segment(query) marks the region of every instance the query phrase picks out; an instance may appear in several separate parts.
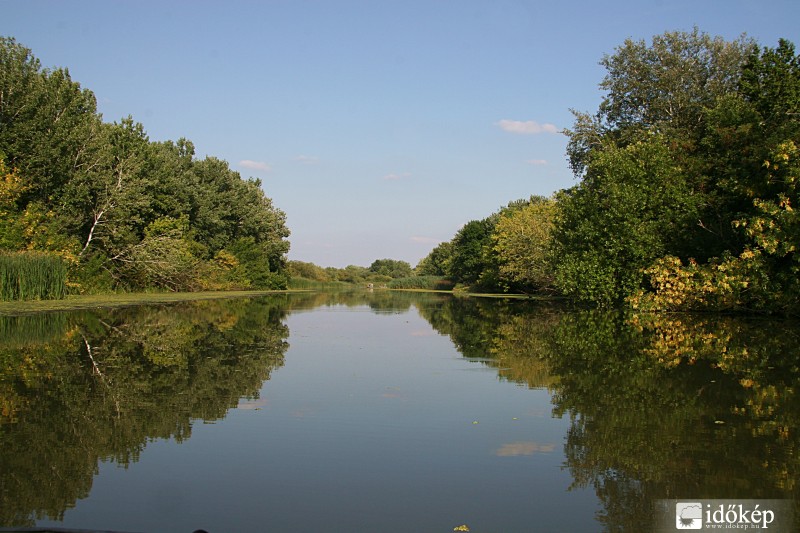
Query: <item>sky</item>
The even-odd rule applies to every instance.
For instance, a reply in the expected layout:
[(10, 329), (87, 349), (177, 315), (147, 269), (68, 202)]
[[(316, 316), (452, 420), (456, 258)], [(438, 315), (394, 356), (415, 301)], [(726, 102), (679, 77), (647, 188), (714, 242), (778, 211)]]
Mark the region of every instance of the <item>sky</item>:
[(226, 160), (243, 178), (260, 178), (265, 194), (286, 214), (291, 244), (289, 259), (342, 268), (348, 265), (369, 266), (375, 259), (399, 259), (415, 265), (441, 241), (449, 241), (466, 222), (488, 216), (513, 200), (551, 193), (577, 184), (565, 159), (566, 137), (562, 132), (574, 123), (571, 110), (595, 112), (604, 94), (597, 88), (605, 73), (599, 61), (629, 38), (646, 41), (667, 31), (699, 30), (731, 41), (744, 33), (771, 48), (783, 37), (800, 45), (800, 3), (796, 0), (485, 0), (317, 0), (209, 1), (199, 0), (0, 0), (0, 34), (27, 46), (46, 68), (67, 67), (73, 79), (94, 93), (104, 120), (112, 123), (130, 115), (143, 125), (151, 141), (190, 139), (199, 158), (210, 156)]

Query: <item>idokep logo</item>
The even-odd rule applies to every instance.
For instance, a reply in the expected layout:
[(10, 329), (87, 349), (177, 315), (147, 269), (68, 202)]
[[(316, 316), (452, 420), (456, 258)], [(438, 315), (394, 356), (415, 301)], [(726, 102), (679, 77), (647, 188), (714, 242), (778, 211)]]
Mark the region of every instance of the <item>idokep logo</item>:
[(727, 499), (703, 499), (690, 501), (668, 500), (655, 500), (654, 505), (654, 531), (675, 533), (676, 531), (693, 530), (726, 529), (772, 531), (777, 533), (796, 532), (794, 516), (794, 505), (792, 500), (744, 499), (739, 500)]
[(676, 528), (690, 530), (703, 528), (703, 505), (699, 502), (677, 502), (675, 508)]

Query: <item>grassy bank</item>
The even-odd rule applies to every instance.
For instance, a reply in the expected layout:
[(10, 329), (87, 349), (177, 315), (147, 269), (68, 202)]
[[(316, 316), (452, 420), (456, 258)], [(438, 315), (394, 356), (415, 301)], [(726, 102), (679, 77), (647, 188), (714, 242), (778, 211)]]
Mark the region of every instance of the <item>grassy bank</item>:
[(279, 293), (288, 291), (211, 291), (207, 292), (153, 293), (130, 293), (68, 296), (60, 300), (44, 300), (0, 302), (0, 315), (12, 315), (36, 312), (111, 307), (115, 307), (159, 303), (167, 303), (185, 301), (248, 297)]

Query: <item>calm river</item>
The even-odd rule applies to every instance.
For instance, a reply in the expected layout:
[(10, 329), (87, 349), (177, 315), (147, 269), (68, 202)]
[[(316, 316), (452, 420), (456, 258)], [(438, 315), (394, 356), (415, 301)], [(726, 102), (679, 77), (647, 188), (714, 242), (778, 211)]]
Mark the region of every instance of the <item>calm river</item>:
[(0, 527), (23, 526), (84, 528), (146, 532), (335, 532), (472, 533), (654, 531), (654, 507), (659, 499), (738, 498), (800, 500), (800, 330), (796, 323), (711, 316), (637, 315), (561, 309), (526, 302), (378, 291), (349, 293), (301, 294), (0, 318)]

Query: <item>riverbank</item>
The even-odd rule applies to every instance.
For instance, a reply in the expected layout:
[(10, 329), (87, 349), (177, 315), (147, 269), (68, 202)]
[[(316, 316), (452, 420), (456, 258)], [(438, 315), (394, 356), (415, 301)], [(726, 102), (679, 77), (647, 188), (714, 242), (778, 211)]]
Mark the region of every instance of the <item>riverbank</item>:
[(168, 303), (184, 301), (237, 298), (289, 292), (303, 292), (298, 290), (278, 291), (252, 291), (219, 291), (164, 293), (122, 293), (91, 295), (74, 295), (58, 300), (39, 300), (0, 302), (0, 316), (52, 311), (72, 310), (107, 307), (120, 307), (147, 304)]
[[(119, 293), (88, 295), (70, 295), (63, 299), (51, 300), (0, 301), (0, 316), (4, 316), (53, 311), (62, 311), (97, 308), (120, 307), (149, 304), (169, 303), (187, 301), (236, 298), (259, 296), (270, 294), (309, 292), (315, 289), (292, 288), (287, 290), (212, 291), (198, 292), (150, 293)], [(403, 292), (419, 292), (449, 294), (461, 297), (516, 299), (547, 301), (562, 301), (558, 298), (516, 294), (499, 294), (423, 289), (376, 289)], [(354, 284), (353, 289), (361, 288)]]

